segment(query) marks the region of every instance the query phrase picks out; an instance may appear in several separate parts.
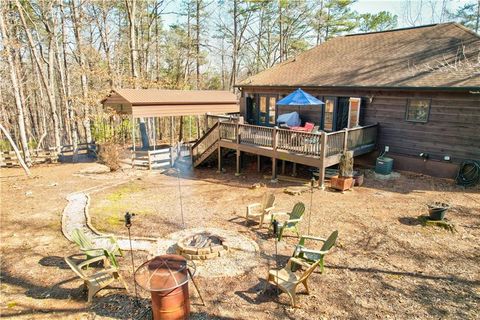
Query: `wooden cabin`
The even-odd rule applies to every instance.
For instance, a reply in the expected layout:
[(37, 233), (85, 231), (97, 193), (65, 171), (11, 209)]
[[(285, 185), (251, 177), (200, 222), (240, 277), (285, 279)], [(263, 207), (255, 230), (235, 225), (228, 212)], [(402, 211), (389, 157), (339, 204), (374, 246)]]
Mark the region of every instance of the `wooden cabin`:
[[(272, 127), (280, 114), (295, 111), (299, 112), (302, 122), (313, 122), (325, 132), (333, 133), (343, 129), (369, 125), (378, 123), (377, 151), (356, 159), (357, 163), (373, 164), (376, 156), (388, 146), (388, 155), (395, 159), (395, 169), (414, 171), (442, 177), (454, 177), (460, 162), (467, 159), (480, 160), (480, 36), (455, 22), (395, 30), (351, 35), (334, 38), (324, 43), (243, 81), (236, 86), (241, 92), (240, 111), (248, 124)], [(278, 100), (293, 92), (298, 87), (326, 103), (321, 106), (289, 107), (275, 105)]]

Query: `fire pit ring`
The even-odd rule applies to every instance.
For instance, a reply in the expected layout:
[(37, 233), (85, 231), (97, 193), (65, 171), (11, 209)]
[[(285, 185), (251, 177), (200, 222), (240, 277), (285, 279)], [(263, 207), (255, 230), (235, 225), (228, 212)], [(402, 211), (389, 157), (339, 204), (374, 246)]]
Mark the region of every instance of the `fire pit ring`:
[(200, 232), (195, 234), (187, 236), (179, 240), (176, 245), (176, 252), (189, 260), (204, 260), (213, 259), (223, 255), (227, 252), (229, 248), (224, 238), (218, 235), (207, 232)]

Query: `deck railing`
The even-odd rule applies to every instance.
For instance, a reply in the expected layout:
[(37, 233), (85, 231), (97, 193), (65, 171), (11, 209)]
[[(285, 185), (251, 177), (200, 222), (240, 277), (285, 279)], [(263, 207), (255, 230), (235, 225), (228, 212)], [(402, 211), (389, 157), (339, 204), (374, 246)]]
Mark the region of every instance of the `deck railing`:
[(347, 150), (357, 150), (363, 147), (372, 148), (376, 141), (377, 128), (377, 124), (334, 132), (328, 133), (312, 133), (245, 124), (225, 122), (217, 122), (192, 148), (192, 159), (194, 162), (198, 159), (219, 140), (231, 142), (240, 145), (248, 145), (280, 151), (286, 151), (301, 156), (306, 156), (318, 158), (324, 158), (337, 155)]
[(311, 133), (294, 131), (285, 129), (277, 129), (277, 149), (289, 151), (310, 156), (321, 156), (321, 134), (317, 134)]
[(265, 147), (273, 147), (273, 128), (260, 126), (248, 125), (238, 125), (239, 135), (239, 144), (248, 144), (260, 146)]
[(234, 123), (242, 122), (241, 118), (239, 114), (219, 115), (215, 115), (206, 113), (206, 129), (207, 131), (217, 123), (221, 122)]
[(192, 161), (194, 162), (201, 157), (202, 154), (210, 148), (217, 142), (219, 138), (218, 123), (216, 123), (191, 147)]

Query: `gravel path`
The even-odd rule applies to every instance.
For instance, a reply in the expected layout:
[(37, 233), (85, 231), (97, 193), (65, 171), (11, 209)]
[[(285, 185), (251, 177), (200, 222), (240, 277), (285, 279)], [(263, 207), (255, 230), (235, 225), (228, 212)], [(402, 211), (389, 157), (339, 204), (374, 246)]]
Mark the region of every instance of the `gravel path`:
[[(89, 194), (95, 192), (126, 182), (127, 181), (117, 182), (117, 183), (104, 185), (80, 192), (72, 193), (67, 196), (68, 203), (63, 212), (62, 221), (62, 232), (68, 240), (73, 241), (71, 236), (73, 231), (78, 228), (83, 230), (87, 237), (90, 238), (94, 245), (98, 247), (103, 247), (108, 246), (110, 235), (101, 233), (94, 229), (90, 222), (90, 218), (88, 212), (88, 208), (90, 199)], [(157, 251), (157, 239), (141, 238), (132, 238), (132, 250), (141, 250), (153, 253)], [(123, 250), (130, 250), (130, 243), (126, 237), (116, 237), (120, 248)]]
[[(223, 256), (214, 259), (195, 261), (197, 269), (196, 272), (197, 276), (212, 278), (227, 276), (235, 276), (243, 274), (256, 267), (260, 261), (258, 244), (254, 241), (246, 237), (235, 231), (231, 231), (217, 228), (194, 228), (183, 230), (169, 234), (166, 238), (132, 238), (132, 250), (138, 250), (147, 251), (151, 257), (167, 253), (175, 253), (176, 245), (177, 241), (185, 237), (199, 233), (208, 232), (222, 237), (229, 245), (229, 252)], [(67, 196), (68, 203), (63, 212), (62, 223), (62, 231), (66, 238), (73, 242), (71, 235), (73, 231), (78, 228), (82, 229), (88, 238), (98, 247), (104, 247), (108, 246), (109, 240), (108, 235), (100, 233), (91, 225), (88, 210), (90, 199), (89, 194), (95, 192), (120, 184), (116, 183), (101, 186), (87, 191), (73, 193)], [(116, 236), (119, 245), (122, 250), (130, 250), (130, 243), (128, 238)]]

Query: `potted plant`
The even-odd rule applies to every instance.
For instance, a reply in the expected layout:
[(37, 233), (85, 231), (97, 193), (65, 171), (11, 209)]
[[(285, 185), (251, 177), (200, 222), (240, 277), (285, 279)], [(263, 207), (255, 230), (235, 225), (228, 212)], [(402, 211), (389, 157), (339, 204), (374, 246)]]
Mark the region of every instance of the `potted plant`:
[(450, 208), (449, 204), (440, 202), (435, 202), (427, 205), (429, 210), (429, 219), (439, 221), (444, 220), (445, 215), (446, 211)]
[(339, 164), (339, 175), (335, 177), (332, 177), (331, 182), (331, 187), (338, 190), (344, 191), (349, 189), (353, 187), (354, 182), (353, 175), (353, 151), (347, 151), (342, 153)]

